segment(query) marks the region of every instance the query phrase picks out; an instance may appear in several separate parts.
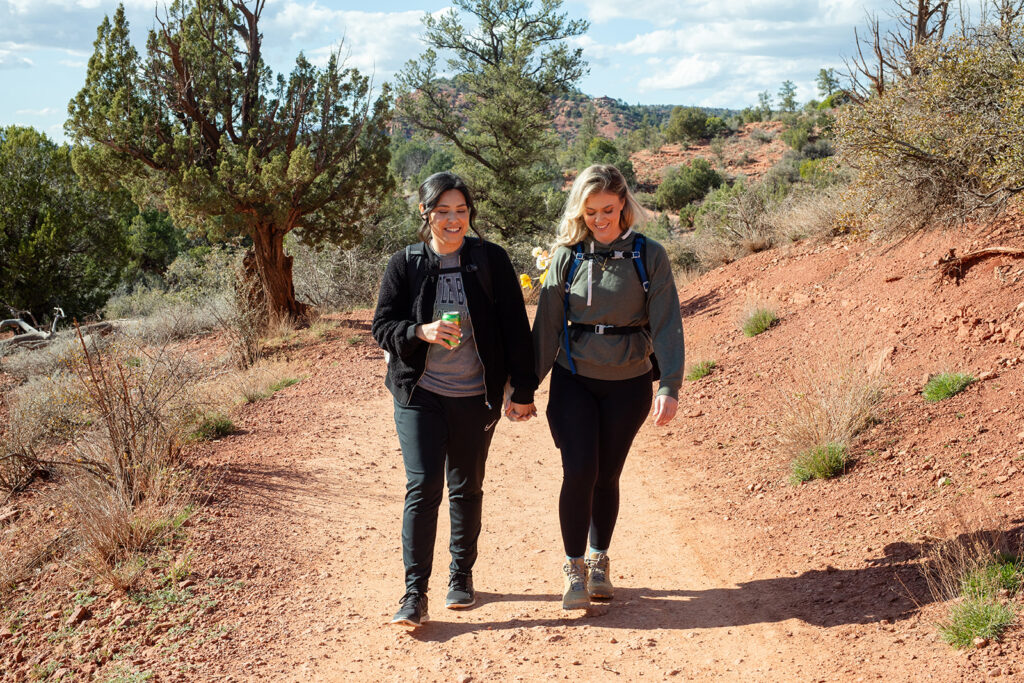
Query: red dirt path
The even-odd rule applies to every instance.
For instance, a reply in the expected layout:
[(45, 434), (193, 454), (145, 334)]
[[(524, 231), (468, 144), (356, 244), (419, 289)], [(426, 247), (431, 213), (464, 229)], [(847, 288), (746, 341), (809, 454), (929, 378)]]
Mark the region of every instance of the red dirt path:
[[(399, 534), (404, 478), (383, 377), (383, 355), (368, 336), (369, 310), (342, 316), (325, 340), (279, 351), (310, 374), (306, 380), (234, 415), (243, 432), (211, 445), (204, 460), (224, 473), (220, 484), (191, 530), (192, 576), (200, 592), (215, 593), (220, 605), (196, 619), (197, 629), (218, 627), (218, 638), (184, 640), (172, 656), (152, 643), (135, 651), (134, 665), (156, 672), (156, 680), (495, 681), (517, 680), (944, 681), (1024, 678), (1024, 628), (1017, 624), (1000, 642), (961, 654), (939, 641), (934, 626), (945, 606), (932, 601), (915, 566), (922, 539), (950, 534), (949, 518), (957, 516), (985, 528), (1019, 532), (1024, 524), (1024, 369), (1024, 260), (988, 259), (970, 269), (961, 285), (936, 284), (934, 262), (952, 246), (1024, 245), (1023, 221), (1012, 216), (975, 240), (940, 233), (891, 245), (845, 240), (767, 251), (710, 272), (680, 290), (689, 357), (717, 360), (711, 377), (684, 385), (678, 418), (667, 428), (643, 427), (625, 469), (620, 521), (611, 553), (617, 598), (609, 605), (566, 615), (558, 604), (560, 552), (556, 507), (560, 473), (558, 456), (543, 419), (524, 424), (500, 423), (490, 455), (480, 556), (476, 572), (479, 605), (462, 613), (443, 610), (448, 516), (442, 511), (429, 625), (412, 632), (385, 624), (403, 590)], [(795, 389), (793, 367), (854, 350), (884, 371), (888, 385), (879, 423), (856, 441), (856, 464), (839, 479), (793, 487), (775, 437), (782, 390)], [(940, 404), (925, 404), (918, 393), (927, 374), (946, 369), (994, 375)], [(757, 338), (744, 338), (736, 325), (741, 308), (754, 299), (774, 304), (782, 322)], [(546, 382), (537, 399), (542, 416), (547, 399)]]

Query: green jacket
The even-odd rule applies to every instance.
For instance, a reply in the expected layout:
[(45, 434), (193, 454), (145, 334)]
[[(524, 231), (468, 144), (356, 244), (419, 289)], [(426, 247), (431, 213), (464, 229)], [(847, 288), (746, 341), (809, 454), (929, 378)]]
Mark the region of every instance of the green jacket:
[[(650, 323), (651, 335), (646, 332), (624, 335), (579, 334), (569, 347), (578, 373), (587, 377), (606, 380), (620, 380), (640, 376), (652, 368), (648, 358), (653, 348), (661, 370), (660, 388), (657, 393), (677, 398), (683, 377), (684, 341), (679, 301), (668, 256), (663, 246), (648, 237), (645, 262), (651, 286), (646, 298), (632, 259), (604, 260), (600, 258), (585, 260), (574, 275), (569, 297), (569, 321), (587, 324), (603, 324), (619, 326), (642, 326)], [(573, 254), (569, 247), (559, 247), (554, 253), (541, 293), (533, 330), (538, 379), (543, 379), (556, 361), (568, 370), (563, 348), (564, 282)], [(631, 250), (635, 234), (629, 230), (606, 247), (588, 237), (583, 244), (584, 251)]]

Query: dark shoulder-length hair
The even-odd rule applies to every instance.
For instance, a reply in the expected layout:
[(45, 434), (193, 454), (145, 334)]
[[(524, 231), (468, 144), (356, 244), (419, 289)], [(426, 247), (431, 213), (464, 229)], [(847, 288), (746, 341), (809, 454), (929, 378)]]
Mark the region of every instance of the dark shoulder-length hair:
[(431, 235), (429, 223), (429, 214), (436, 206), (442, 194), (449, 190), (458, 190), (463, 194), (469, 213), (469, 225), (475, 233), (483, 239), (482, 235), (475, 225), (476, 210), (472, 195), (464, 181), (454, 173), (447, 171), (443, 171), (432, 175), (425, 179), (418, 189), (419, 202), (423, 207), (421, 214), (422, 223), (418, 234), (422, 241), (429, 242)]

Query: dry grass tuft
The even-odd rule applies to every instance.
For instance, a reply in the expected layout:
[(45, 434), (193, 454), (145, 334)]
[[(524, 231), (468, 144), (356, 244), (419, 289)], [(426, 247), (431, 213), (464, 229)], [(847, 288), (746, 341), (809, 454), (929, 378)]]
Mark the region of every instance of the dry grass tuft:
[(841, 192), (834, 188), (821, 191), (791, 194), (768, 212), (766, 219), (778, 241), (794, 242), (804, 239), (823, 239), (837, 234), (843, 209), (843, 202)]
[(838, 353), (834, 346), (814, 357), (805, 358), (793, 371), (794, 376), (793, 389), (782, 396), (782, 416), (779, 426), (779, 438), (785, 452), (793, 457), (834, 444), (848, 447), (853, 437), (869, 425), (874, 418), (874, 413), (883, 395), (884, 383), (880, 376), (871, 370), (861, 354), (844, 354), (840, 343)]

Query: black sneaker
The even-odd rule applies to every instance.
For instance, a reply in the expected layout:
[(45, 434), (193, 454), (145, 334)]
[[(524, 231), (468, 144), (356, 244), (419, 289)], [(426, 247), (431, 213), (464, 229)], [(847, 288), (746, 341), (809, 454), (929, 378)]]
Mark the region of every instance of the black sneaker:
[(400, 601), (401, 607), (395, 614), (392, 619), (391, 623), (417, 627), (429, 621), (427, 605), (427, 595), (414, 592), (407, 592)]
[(450, 577), (449, 588), (446, 598), (445, 606), (449, 609), (464, 609), (475, 605), (475, 592), (473, 586), (472, 573), (453, 572)]

